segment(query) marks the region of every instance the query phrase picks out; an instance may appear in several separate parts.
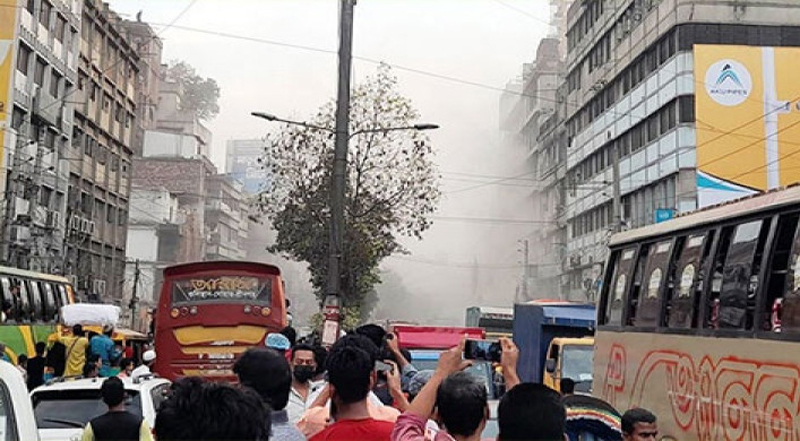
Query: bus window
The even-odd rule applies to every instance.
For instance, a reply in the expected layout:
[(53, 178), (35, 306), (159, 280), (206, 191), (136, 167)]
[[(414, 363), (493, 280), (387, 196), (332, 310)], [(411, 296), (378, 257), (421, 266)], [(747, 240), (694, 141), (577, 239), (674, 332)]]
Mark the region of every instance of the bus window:
[(729, 329), (752, 329), (754, 313), (756, 291), (759, 283), (758, 278), (761, 257), (771, 221), (758, 220), (742, 224), (737, 226), (730, 245), (727, 258), (722, 273), (722, 289), (719, 297), (718, 320), (718, 328)]
[(58, 284), (57, 289), (56, 298), (59, 309), (63, 306), (69, 304), (66, 288), (64, 285)]
[(800, 220), (800, 215), (796, 213), (782, 216), (778, 220), (778, 224), (774, 240), (764, 293), (765, 298), (761, 303), (760, 330), (780, 332), (781, 326), (779, 317), (781, 306), (785, 293), (791, 293), (793, 289), (793, 249), (796, 249), (798, 220)]
[(635, 315), (631, 315), (632, 320), (632, 325), (643, 327), (655, 327), (659, 323), (660, 311), (660, 302), (662, 289), (666, 276), (666, 272), (670, 261), (672, 246), (672, 239), (654, 244), (649, 249), (639, 301)]
[(26, 280), (24, 283), (27, 289), (31, 305), (29, 317), (31, 321), (36, 322), (42, 321), (44, 316), (42, 309), (42, 296), (37, 282), (32, 280)]
[(626, 325), (630, 326), (637, 325), (636, 321), (640, 299), (643, 289), (643, 285), (645, 278), (646, 263), (648, 259), (650, 247), (655, 245), (653, 244), (646, 244), (641, 247), (635, 266), (635, 271), (633, 275), (633, 282), (629, 292), (629, 297), (627, 298), (628, 310)]
[(719, 300), (722, 287), (722, 282), (724, 263), (726, 259), (731, 240), (735, 227), (724, 227), (721, 231), (713, 260), (710, 276), (710, 289), (708, 295), (708, 301), (703, 312), (705, 327), (714, 329), (718, 328), (718, 320)]
[(57, 315), (58, 307), (55, 297), (52, 284), (44, 282), (40, 283), (40, 290), (43, 294), (44, 304), (44, 320), (48, 322), (54, 321)]
[(27, 289), (26, 284), (22, 283), (22, 279), (11, 278), (11, 293), (13, 308), (13, 319), (19, 322), (26, 322), (30, 320), (30, 311), (28, 290)]
[(680, 254), (676, 258), (676, 263), (671, 266), (670, 285), (666, 296), (667, 308), (666, 324), (671, 328), (681, 328), (686, 329), (692, 326), (694, 299), (698, 294), (696, 287), (706, 238), (706, 233), (681, 238), (678, 249)]
[(632, 271), (636, 248), (630, 248), (617, 252), (614, 258), (613, 274), (611, 283), (607, 290), (605, 307), (606, 311), (604, 324), (615, 326), (621, 326), (625, 300), (625, 296)]

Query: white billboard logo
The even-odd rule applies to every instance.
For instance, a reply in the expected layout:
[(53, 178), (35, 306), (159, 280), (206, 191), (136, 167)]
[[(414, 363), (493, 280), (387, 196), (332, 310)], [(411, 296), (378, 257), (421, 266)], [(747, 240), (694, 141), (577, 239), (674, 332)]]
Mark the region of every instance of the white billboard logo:
[(744, 102), (749, 96), (752, 91), (752, 79), (750, 74), (746, 67), (735, 60), (725, 59), (712, 64), (707, 71), (705, 77), (705, 85), (707, 93), (713, 100), (722, 105), (727, 106), (736, 106)]

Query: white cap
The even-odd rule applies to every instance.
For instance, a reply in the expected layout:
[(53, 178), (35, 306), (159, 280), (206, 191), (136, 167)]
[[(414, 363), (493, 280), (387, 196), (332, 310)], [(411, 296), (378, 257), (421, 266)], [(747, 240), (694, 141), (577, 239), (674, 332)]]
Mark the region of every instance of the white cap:
[(153, 350), (148, 350), (143, 353), (142, 358), (144, 362), (149, 362), (155, 360), (156, 356), (156, 352)]

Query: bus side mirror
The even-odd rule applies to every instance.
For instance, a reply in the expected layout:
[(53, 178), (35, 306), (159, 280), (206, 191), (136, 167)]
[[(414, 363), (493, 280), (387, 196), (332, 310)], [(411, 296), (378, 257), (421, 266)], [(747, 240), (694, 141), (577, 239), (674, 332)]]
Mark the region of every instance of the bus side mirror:
[(553, 374), (556, 370), (556, 360), (554, 359), (547, 359), (546, 361), (545, 368), (547, 372)]

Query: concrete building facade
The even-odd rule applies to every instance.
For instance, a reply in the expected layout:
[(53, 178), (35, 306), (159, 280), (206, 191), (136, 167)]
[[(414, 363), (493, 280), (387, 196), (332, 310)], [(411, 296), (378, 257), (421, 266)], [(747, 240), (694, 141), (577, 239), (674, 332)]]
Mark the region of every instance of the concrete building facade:
[(657, 212), (683, 213), (697, 208), (696, 165), (696, 121), (694, 110), (695, 79), (692, 49), (694, 44), (736, 44), (762, 46), (800, 46), (800, 27), (786, 23), (800, 23), (800, 3), (792, 0), (762, 1), (706, 1), (701, 4), (690, 0), (588, 0), (574, 3), (568, 13), (566, 76), (566, 110), (564, 123), (567, 138), (566, 167), (567, 194), (565, 208), (567, 224), (567, 257), (563, 268), (570, 298), (591, 298), (597, 291), (611, 231), (616, 227), (612, 202), (614, 192), (613, 163), (618, 156), (620, 174), (619, 189), (622, 197), (621, 228), (632, 228), (654, 223)]

